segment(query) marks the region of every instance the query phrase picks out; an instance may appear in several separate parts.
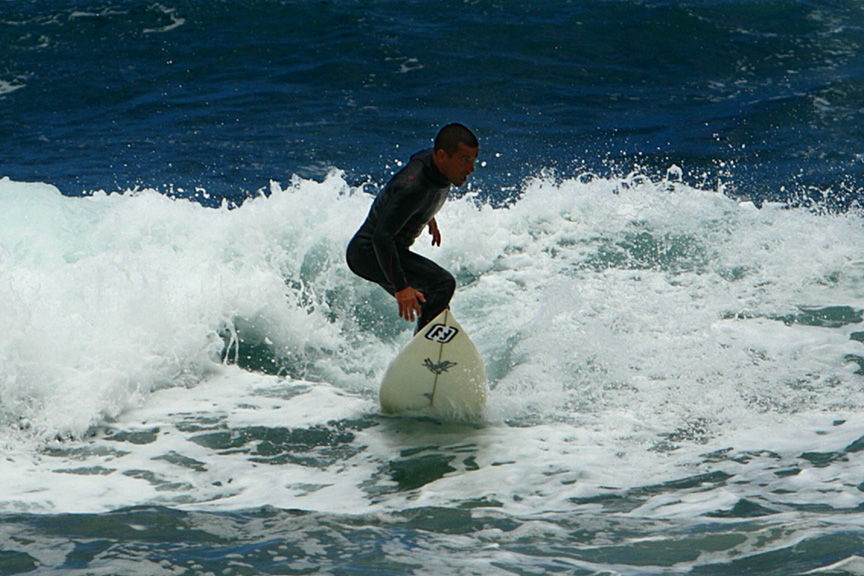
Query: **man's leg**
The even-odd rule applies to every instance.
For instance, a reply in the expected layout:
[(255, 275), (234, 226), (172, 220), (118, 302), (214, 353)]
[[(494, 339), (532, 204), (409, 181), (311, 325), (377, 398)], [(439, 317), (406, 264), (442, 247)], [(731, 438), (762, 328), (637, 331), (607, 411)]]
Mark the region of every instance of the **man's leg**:
[(456, 282), (453, 276), (446, 270), (430, 260), (414, 253), (406, 251), (399, 255), (409, 284), (423, 293), (426, 301), (421, 307), (421, 314), (417, 322), (416, 333), (448, 307), (456, 288)]
[[(401, 250), (399, 257), (409, 285), (422, 292), (426, 300), (421, 306), (421, 313), (417, 323), (415, 333), (448, 307), (456, 286), (455, 280), (449, 272), (428, 259), (407, 250)], [(353, 272), (367, 280), (377, 283), (389, 293), (395, 296), (395, 290), (383, 273), (373, 251), (361, 249), (352, 244), (348, 250), (347, 259), (349, 267)]]
[(349, 245), (346, 256), (346, 260), (349, 267), (355, 274), (365, 279), (380, 285), (391, 295), (395, 295), (395, 289), (389, 282), (382, 270), (373, 249), (370, 245), (365, 245), (352, 241)]

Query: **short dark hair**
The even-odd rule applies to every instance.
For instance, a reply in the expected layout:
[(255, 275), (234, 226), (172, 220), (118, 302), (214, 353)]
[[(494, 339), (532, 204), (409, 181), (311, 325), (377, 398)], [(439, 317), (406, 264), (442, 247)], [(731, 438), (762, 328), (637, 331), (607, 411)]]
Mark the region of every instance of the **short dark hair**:
[(438, 133), (435, 139), (434, 148), (435, 151), (442, 149), (449, 157), (456, 152), (460, 143), (470, 148), (479, 148), (479, 143), (475, 135), (468, 128), (461, 124), (456, 123), (452, 123), (443, 127)]

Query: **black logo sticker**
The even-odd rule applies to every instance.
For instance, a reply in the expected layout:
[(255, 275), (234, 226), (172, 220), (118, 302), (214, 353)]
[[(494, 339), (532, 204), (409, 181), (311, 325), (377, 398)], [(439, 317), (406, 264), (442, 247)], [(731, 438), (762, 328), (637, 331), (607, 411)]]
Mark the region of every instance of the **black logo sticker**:
[(447, 326), (442, 324), (435, 324), (425, 335), (426, 338), (436, 343), (445, 344), (452, 340), (458, 332), (458, 329), (451, 326)]
[(424, 362), (424, 366), (429, 370), (435, 374), (438, 375), (448, 371), (450, 368), (457, 365), (457, 363), (445, 360), (437, 364), (433, 363), (430, 358), (426, 358)]

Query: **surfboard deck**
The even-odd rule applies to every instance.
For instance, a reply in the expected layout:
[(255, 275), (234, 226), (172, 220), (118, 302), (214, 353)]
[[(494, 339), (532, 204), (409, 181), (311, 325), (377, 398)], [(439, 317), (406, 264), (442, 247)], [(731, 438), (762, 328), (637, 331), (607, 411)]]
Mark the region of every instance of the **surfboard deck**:
[(432, 415), (442, 418), (463, 420), (480, 418), (484, 412), (488, 387), (484, 364), (475, 346), (449, 310), (445, 310), (416, 334), (391, 363), (382, 380), (379, 396), (382, 410), (389, 414)]

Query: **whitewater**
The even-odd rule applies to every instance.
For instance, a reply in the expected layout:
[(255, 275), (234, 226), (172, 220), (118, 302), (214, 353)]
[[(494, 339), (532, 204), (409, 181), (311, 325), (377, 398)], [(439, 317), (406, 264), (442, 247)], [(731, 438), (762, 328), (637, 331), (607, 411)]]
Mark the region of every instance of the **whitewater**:
[[(630, 560), (575, 559), (553, 547), (543, 552), (568, 566), (625, 573), (686, 571), (861, 528), (864, 466), (855, 455), (864, 448), (864, 332), (861, 328), (864, 267), (860, 214), (755, 205), (687, 184), (675, 166), (661, 179), (639, 174), (561, 178), (548, 171), (524, 182), (504, 207), (492, 207), (476, 189), (449, 201), (441, 213), (442, 248), (422, 235), (415, 248), (452, 271), (459, 283), (452, 307), (485, 360), (491, 384), (487, 414), (480, 422), (456, 423), (384, 417), (376, 403), (379, 379), (412, 332), (385, 291), (352, 275), (344, 263), (344, 248), (371, 205), (370, 185), (351, 186), (336, 169), (321, 181), (295, 178), (235, 207), (208, 208), (146, 189), (68, 198), (51, 185), (0, 180), (0, 301), (0, 447), (0, 510), (7, 515), (103, 514), (140, 507), (168, 507), (191, 515), (274, 509), (361, 519), (360, 524), (396, 523), (409, 510), (437, 511), (441, 525), (468, 523), (458, 546), (447, 538), (428, 542), (431, 567), (464, 566), (471, 548), (525, 567), (519, 540), (574, 539), (574, 524), (603, 524), (617, 536), (603, 545), (599, 527), (582, 551), (620, 544), (614, 539), (637, 533)], [(45, 566), (57, 564), (50, 536), (18, 546)], [(856, 566), (857, 556), (843, 549), (838, 561)], [(436, 554), (463, 550), (447, 561)]]

